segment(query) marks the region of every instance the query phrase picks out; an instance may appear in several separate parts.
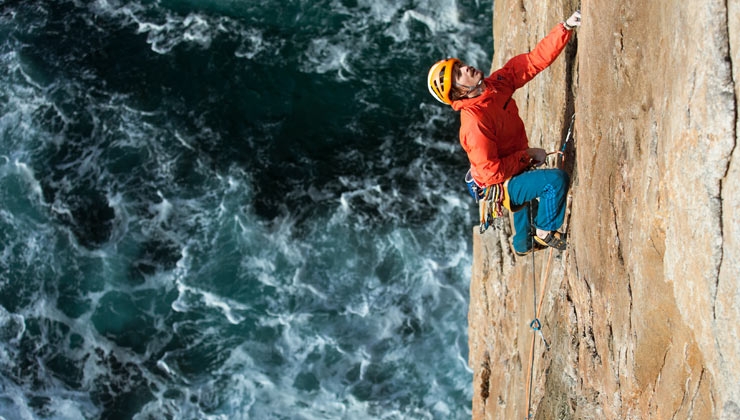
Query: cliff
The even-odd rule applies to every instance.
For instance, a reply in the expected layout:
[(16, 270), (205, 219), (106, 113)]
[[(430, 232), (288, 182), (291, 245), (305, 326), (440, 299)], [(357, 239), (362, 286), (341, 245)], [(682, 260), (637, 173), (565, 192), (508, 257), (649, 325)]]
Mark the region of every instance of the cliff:
[[(510, 231), (473, 232), (474, 253), (469, 310), (469, 363), (474, 372), (473, 419), (525, 419), (527, 415), (527, 385), (531, 343), (534, 336), (531, 405), (533, 419), (739, 419), (740, 413), (740, 151), (738, 147), (738, 73), (740, 66), (740, 4), (735, 1), (701, 0), (636, 2), (631, 1), (584, 0), (580, 6), (584, 23), (559, 60), (515, 95), (528, 130), (531, 145), (551, 150), (559, 149), (575, 111), (574, 139), (568, 147), (565, 168), (571, 174), (569, 248), (562, 253), (543, 251), (526, 258), (514, 258), (508, 243)], [(557, 23), (579, 7), (576, 1), (497, 0), (494, 4), (494, 68), (499, 68), (509, 57), (529, 50)], [(547, 350), (540, 336), (529, 328), (542, 292), (541, 330), (551, 347)]]

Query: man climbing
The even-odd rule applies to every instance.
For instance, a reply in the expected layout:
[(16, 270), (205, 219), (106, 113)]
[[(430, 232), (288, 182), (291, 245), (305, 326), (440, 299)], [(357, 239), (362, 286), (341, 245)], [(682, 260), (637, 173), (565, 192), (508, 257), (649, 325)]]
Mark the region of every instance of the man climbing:
[[(514, 212), (514, 236), (512, 242), (515, 253), (521, 256), (548, 246), (563, 250), (567, 245), (558, 231), (564, 219), (569, 176), (560, 169), (528, 170), (545, 163), (547, 153), (542, 148), (530, 148), (524, 125), (512, 96), (515, 90), (526, 84), (555, 60), (571, 38), (573, 29), (581, 24), (581, 13), (577, 10), (565, 21), (558, 24), (530, 52), (516, 56), (485, 79), (481, 71), (454, 58), (439, 61), (430, 68), (428, 79), (430, 93), (438, 100), (461, 112), (460, 142), (471, 164), (470, 173), (482, 199), (487, 191), (497, 187), (505, 191), (496, 200)], [(530, 218), (530, 208), (524, 204), (539, 198), (539, 207), (533, 224)]]

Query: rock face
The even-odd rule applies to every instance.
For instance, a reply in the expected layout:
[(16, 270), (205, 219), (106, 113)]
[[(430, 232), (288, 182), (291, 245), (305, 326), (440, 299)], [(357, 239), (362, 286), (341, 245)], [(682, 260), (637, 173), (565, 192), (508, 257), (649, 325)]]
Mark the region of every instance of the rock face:
[[(508, 244), (510, 231), (473, 232), (474, 253), (469, 314), (469, 363), (474, 372), (473, 419), (526, 419), (529, 407), (534, 419), (739, 419), (740, 411), (740, 150), (737, 146), (740, 63), (740, 2), (711, 0), (657, 1), (653, 2), (586, 0), (580, 3), (584, 23), (559, 59), (515, 95), (532, 144), (550, 150), (559, 149), (575, 111), (574, 139), (568, 148), (565, 169), (571, 173), (571, 208), (568, 226), (569, 250), (537, 253), (535, 257), (515, 258)], [(529, 50), (556, 24), (579, 6), (576, 1), (497, 0), (494, 4), (494, 70), (514, 55)], [(536, 313), (535, 301), (541, 307), (539, 318), (550, 349), (529, 326)], [(530, 352), (534, 337), (531, 402), (527, 404)]]

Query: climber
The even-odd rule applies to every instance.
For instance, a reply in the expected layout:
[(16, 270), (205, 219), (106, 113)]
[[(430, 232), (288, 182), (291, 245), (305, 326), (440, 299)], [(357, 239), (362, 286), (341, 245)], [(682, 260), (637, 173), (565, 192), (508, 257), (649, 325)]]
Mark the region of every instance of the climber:
[[(569, 18), (555, 26), (530, 52), (513, 57), (501, 68), (485, 78), (481, 71), (454, 58), (439, 61), (430, 68), (428, 75), (429, 92), (439, 101), (452, 106), (455, 111), (460, 111), (460, 142), (468, 157), (471, 166), (470, 171), (481, 197), (486, 188), (503, 184), (504, 192), (501, 202), (514, 212), (514, 235), (511, 243), (516, 254), (522, 256), (536, 250), (551, 247), (562, 250), (567, 246), (562, 234), (557, 231), (563, 224), (569, 180), (568, 174), (559, 169), (530, 170), (545, 163), (547, 153), (542, 148), (530, 148), (524, 125), (512, 96), (515, 90), (521, 87), (554, 62), (571, 38), (573, 29), (581, 24), (581, 11), (576, 11)], [(530, 207), (524, 204), (539, 198), (539, 208), (533, 222), (530, 218)]]

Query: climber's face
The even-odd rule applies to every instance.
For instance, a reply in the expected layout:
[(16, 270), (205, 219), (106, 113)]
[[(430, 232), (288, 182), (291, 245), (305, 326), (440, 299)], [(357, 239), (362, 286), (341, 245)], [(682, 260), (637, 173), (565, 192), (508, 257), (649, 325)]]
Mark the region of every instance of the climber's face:
[(456, 63), (453, 68), (453, 73), (455, 85), (460, 86), (476, 86), (480, 81), (483, 77), (483, 73), (479, 70), (472, 66), (467, 65), (463, 63)]

